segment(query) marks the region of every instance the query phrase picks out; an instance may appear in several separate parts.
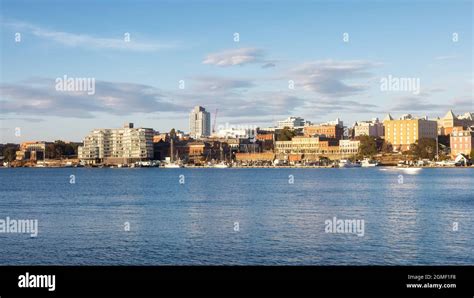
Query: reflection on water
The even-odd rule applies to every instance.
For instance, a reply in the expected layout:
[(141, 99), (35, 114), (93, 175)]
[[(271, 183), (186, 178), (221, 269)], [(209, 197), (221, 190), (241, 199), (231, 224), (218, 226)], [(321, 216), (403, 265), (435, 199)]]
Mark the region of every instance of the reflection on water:
[[(473, 169), (438, 169), (406, 170), (386, 168), (353, 169), (227, 169), (218, 171), (211, 169), (55, 169), (0, 169), (0, 218), (34, 218), (39, 220), (40, 235), (34, 239), (23, 235), (1, 234), (0, 264), (278, 264), (474, 264), (474, 223)], [(335, 217), (342, 219), (361, 219), (365, 221), (364, 237), (346, 233), (325, 233), (324, 221)], [(76, 185), (69, 184), (70, 174), (76, 175)], [(185, 175), (185, 185), (179, 184), (179, 175)], [(289, 183), (289, 174), (294, 176), (294, 184)], [(124, 229), (125, 222), (130, 224), (130, 232)], [(240, 230), (233, 230), (237, 221)], [(452, 230), (456, 222), (458, 230)]]

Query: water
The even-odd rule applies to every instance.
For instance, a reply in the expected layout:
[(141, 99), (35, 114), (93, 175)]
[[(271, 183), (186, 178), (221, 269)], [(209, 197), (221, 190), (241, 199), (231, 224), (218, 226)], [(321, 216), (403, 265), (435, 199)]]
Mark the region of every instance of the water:
[[(340, 169), (98, 169), (73, 168), (50, 169), (19, 168), (15, 169), (0, 169), (0, 218), (39, 219), (39, 235), (35, 239), (25, 234), (0, 234), (0, 265), (7, 265), (86, 265), (118, 264), (143, 265), (231, 264), (298, 265), (353, 265), (474, 264), (474, 169), (424, 169), (416, 173), (408, 173), (401, 170), (376, 168)], [(366, 233), (361, 237), (354, 234), (325, 234), (325, 220), (335, 217), (342, 219), (364, 219)], [(75, 175), (75, 184), (70, 184), (70, 175)], [(453, 231), (453, 222), (458, 222), (458, 231)], [(289, 183), (289, 174), (294, 176), (294, 184)], [(180, 175), (184, 175), (184, 184), (180, 184)], [(127, 221), (130, 225), (130, 231), (125, 231)]]

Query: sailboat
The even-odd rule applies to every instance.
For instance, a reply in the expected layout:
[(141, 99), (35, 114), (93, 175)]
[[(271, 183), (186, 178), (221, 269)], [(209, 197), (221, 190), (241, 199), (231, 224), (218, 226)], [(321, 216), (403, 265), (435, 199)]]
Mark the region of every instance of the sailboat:
[(179, 163), (174, 162), (174, 138), (171, 138), (170, 158), (170, 162), (165, 164), (164, 167), (165, 168), (181, 168), (184, 166)]
[(220, 144), (220, 157), (221, 161), (218, 163), (213, 165), (214, 168), (227, 168), (230, 166), (226, 164), (224, 160), (225, 160), (225, 155), (223, 156), (222, 144)]

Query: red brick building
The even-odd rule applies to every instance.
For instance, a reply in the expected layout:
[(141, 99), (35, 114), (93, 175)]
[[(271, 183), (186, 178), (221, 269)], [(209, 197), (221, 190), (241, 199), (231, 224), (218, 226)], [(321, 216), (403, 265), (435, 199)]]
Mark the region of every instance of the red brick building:
[(474, 147), (474, 132), (470, 129), (464, 129), (458, 126), (453, 128), (450, 137), (451, 156), (454, 158), (460, 153), (464, 154), (469, 155), (471, 151)]

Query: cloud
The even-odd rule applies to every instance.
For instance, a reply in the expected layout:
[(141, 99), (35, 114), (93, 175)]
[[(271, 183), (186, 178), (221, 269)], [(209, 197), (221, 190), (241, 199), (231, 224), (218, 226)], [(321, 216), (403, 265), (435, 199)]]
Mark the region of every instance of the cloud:
[(255, 94), (247, 99), (242, 99), (234, 103), (231, 107), (225, 106), (219, 113), (227, 117), (260, 117), (272, 115), (289, 115), (296, 109), (304, 105), (305, 103), (305, 99), (292, 95), (273, 92), (263, 93)]
[(264, 69), (268, 68), (271, 68), (276, 66), (275, 63), (269, 62), (265, 64), (260, 67)]
[(173, 44), (167, 44), (153, 41), (145, 42), (135, 40), (133, 35), (130, 36), (130, 41), (125, 43), (124, 36), (116, 37), (118, 38), (101, 37), (97, 37), (86, 34), (82, 34), (51, 30), (27, 23), (23, 22), (6, 22), (5, 25), (21, 32), (22, 30), (32, 34), (37, 37), (43, 39), (55, 42), (64, 46), (71, 47), (79, 47), (97, 49), (102, 49), (125, 50), (143, 52), (151, 52), (174, 47), (176, 46)]
[(254, 48), (241, 48), (237, 49), (225, 50), (224, 51), (208, 54), (205, 58), (202, 63), (205, 64), (209, 64), (224, 67), (239, 65), (254, 64), (262, 63), (264, 68), (275, 66), (273, 62), (268, 61), (264, 59), (265, 53), (262, 49)]
[(16, 84), (0, 84), (0, 93), (3, 96), (0, 98), (1, 114), (17, 114), (42, 115), (78, 118), (91, 118), (95, 117), (95, 113), (104, 113), (116, 115), (129, 115), (133, 113), (174, 112), (178, 112), (187, 111), (188, 107), (184, 107), (171, 102), (167, 97), (151, 86), (129, 83), (123, 83), (100, 81), (96, 81), (95, 95), (88, 95), (87, 91), (81, 92), (61, 92), (55, 90), (55, 80), (51, 79), (42, 79)]
[(244, 79), (226, 78), (222, 77), (202, 76), (197, 77), (192, 78), (196, 83), (192, 91), (204, 92), (208, 91), (211, 92), (224, 92), (239, 89), (245, 89), (255, 87), (255, 85), (252, 80)]
[(46, 120), (39, 118), (21, 117), (0, 117), (0, 121), (16, 120), (28, 122), (35, 123), (42, 122)]
[(447, 55), (443, 56), (438, 56), (433, 59), (440, 61), (438, 60), (451, 60), (457, 58), (457, 56), (455, 55)]
[(467, 110), (472, 109), (472, 98), (464, 97), (456, 98), (445, 104), (437, 104), (429, 101), (425, 98), (412, 96), (410, 97), (402, 97), (398, 99), (396, 104), (390, 109), (391, 111), (406, 112), (440, 112), (447, 111), (454, 108), (461, 110)]
[(342, 97), (354, 95), (361, 93), (370, 87), (365, 84), (350, 82), (349, 81), (364, 79), (369, 79), (372, 75), (369, 71), (380, 64), (367, 61), (359, 60), (348, 60), (344, 61), (326, 60), (318, 60), (304, 63), (290, 70), (287, 75), (288, 79), (294, 81), (296, 86), (301, 85), (303, 89), (331, 97)]

